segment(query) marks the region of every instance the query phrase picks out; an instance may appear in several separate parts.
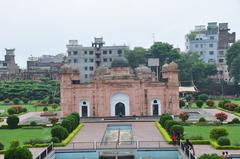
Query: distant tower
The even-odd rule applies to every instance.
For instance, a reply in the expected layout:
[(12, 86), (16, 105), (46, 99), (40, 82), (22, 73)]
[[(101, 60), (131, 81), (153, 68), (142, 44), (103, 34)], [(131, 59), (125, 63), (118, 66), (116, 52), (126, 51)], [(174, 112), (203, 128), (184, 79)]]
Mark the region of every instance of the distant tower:
[(105, 43), (103, 40), (102, 36), (101, 38), (95, 38), (93, 44), (92, 42), (92, 47), (96, 48), (95, 49), (96, 59), (95, 58), (96, 63), (96, 67), (99, 67), (101, 62), (101, 56), (100, 58), (101, 54), (101, 49)]
[(16, 63), (15, 62), (15, 50), (14, 48), (12, 49), (5, 48), (6, 52), (5, 59), (5, 61), (7, 64), (9, 74), (14, 74), (18, 72), (19, 70), (17, 67)]

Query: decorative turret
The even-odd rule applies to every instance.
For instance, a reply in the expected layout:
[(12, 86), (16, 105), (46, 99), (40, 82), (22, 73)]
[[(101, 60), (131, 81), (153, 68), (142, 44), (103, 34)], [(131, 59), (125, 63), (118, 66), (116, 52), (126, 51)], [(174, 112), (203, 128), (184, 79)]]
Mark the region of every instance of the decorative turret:
[(60, 73), (61, 71), (61, 85), (63, 85), (67, 87), (71, 85), (72, 84), (79, 84), (80, 82), (80, 73), (78, 68), (74, 68), (67, 64), (64, 64), (61, 68)]
[(178, 65), (174, 62), (169, 63), (171, 64), (164, 64), (162, 68), (162, 76), (163, 78), (168, 80), (168, 85), (174, 86), (178, 86), (179, 84), (178, 74), (179, 70), (178, 69)]

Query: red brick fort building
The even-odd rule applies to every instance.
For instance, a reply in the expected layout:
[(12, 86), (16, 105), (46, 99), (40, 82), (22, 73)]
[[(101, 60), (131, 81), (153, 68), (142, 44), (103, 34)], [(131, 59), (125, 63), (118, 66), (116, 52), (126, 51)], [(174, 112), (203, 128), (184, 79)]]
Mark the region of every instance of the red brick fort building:
[(163, 65), (161, 73), (163, 78), (159, 81), (156, 80), (156, 76), (152, 73), (151, 69), (145, 66), (139, 66), (134, 70), (128, 67), (123, 59), (117, 59), (112, 62), (112, 68), (101, 67), (96, 70), (93, 78), (90, 83), (80, 83), (80, 72), (76, 69), (72, 68), (68, 65), (64, 65), (61, 70), (61, 105), (64, 117), (65, 116), (73, 112), (79, 112), (81, 117), (92, 117), (115, 116), (157, 116), (163, 113), (169, 113), (177, 116), (180, 112), (179, 105), (179, 91), (178, 68), (177, 64), (173, 62)]

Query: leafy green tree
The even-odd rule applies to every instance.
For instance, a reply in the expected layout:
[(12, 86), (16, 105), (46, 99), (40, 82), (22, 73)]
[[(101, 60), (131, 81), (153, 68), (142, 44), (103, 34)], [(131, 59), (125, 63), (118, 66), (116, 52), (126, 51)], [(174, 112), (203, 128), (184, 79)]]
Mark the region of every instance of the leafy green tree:
[(163, 65), (166, 61), (168, 62), (175, 61), (179, 59), (180, 59), (180, 55), (179, 50), (173, 47), (174, 46), (168, 43), (160, 42), (156, 42), (151, 46), (150, 51), (153, 56), (153, 57), (158, 58), (159, 58), (160, 62), (160, 65)]
[(231, 71), (232, 64), (235, 58), (240, 55), (240, 40), (238, 41), (231, 45), (231, 46), (227, 51), (226, 58), (229, 72), (230, 71)]
[(128, 50), (125, 54), (125, 58), (126, 57), (128, 61), (130, 66), (133, 68), (135, 68), (139, 66), (139, 64), (144, 64), (145, 62), (145, 57), (146, 49), (145, 49), (141, 47), (136, 47), (132, 50)]
[(239, 55), (233, 59), (232, 64), (231, 62), (230, 72), (230, 76), (233, 77), (235, 83), (239, 83), (240, 81), (240, 52)]

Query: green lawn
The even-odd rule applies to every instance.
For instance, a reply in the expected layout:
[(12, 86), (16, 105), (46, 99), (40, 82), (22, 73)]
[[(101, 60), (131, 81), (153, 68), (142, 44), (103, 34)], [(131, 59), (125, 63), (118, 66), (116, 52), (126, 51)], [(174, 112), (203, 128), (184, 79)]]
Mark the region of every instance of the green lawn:
[(21, 144), (24, 144), (22, 143), (31, 139), (50, 139), (51, 137), (51, 132), (50, 134), (51, 129), (50, 128), (34, 129), (24, 129), (21, 128), (17, 129), (0, 129), (0, 142), (4, 144), (6, 148), (10, 146), (10, 142), (14, 140), (18, 140)]
[(238, 125), (231, 125), (215, 126), (201, 126), (194, 125), (190, 126), (184, 126), (184, 130), (185, 138), (188, 138), (193, 135), (201, 135), (205, 140), (209, 140), (209, 134), (211, 130), (212, 129), (216, 127), (221, 127), (226, 128), (229, 134), (228, 136), (231, 141), (231, 142), (233, 145), (237, 143), (239, 143), (240, 145), (240, 136), (239, 138), (240, 126)]
[[(46, 106), (36, 106), (29, 104), (25, 105), (19, 105), (26, 108), (27, 108), (28, 112), (40, 112), (44, 110), (42, 109)], [(8, 107), (9, 108), (13, 106), (14, 105), (0, 105), (0, 110), (5, 110), (5, 114), (7, 114)], [(52, 112), (55, 111), (51, 106), (48, 106), (48, 111)], [(58, 109), (55, 110), (60, 110), (60, 108), (59, 106)]]

